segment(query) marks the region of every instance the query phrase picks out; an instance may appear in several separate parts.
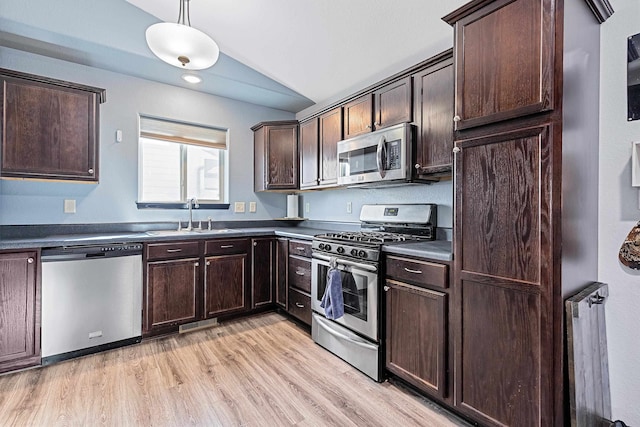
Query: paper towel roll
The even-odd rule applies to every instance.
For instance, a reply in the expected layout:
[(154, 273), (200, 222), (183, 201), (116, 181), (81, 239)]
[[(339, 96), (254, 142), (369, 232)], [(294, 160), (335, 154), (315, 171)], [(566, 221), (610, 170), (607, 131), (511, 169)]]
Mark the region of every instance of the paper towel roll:
[(294, 194), (295, 195), (287, 195), (287, 218), (297, 218), (299, 215), (299, 196)]

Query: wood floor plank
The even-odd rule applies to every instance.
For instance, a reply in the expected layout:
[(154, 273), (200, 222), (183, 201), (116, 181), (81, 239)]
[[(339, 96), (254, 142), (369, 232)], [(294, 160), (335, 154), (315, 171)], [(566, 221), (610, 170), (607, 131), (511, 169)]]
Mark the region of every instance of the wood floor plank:
[(288, 319), (274, 312), (229, 322), (207, 329), (148, 341), (135, 345), (31, 370), (0, 376), (0, 425), (5, 426), (239, 426), (427, 426), (444, 427), (467, 425), (458, 419), (404, 388), (388, 382), (378, 384), (313, 342), (309, 335)]

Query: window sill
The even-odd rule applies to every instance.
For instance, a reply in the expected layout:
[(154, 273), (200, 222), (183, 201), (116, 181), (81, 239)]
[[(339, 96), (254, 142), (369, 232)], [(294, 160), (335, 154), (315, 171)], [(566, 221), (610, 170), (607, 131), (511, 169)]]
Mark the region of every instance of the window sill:
[[(140, 209), (180, 209), (185, 210), (189, 209), (188, 203), (180, 203), (150, 202), (136, 202), (137, 208)], [(198, 203), (198, 207), (193, 207), (194, 210), (201, 210), (212, 209), (218, 210), (229, 209), (230, 204), (226, 203)]]

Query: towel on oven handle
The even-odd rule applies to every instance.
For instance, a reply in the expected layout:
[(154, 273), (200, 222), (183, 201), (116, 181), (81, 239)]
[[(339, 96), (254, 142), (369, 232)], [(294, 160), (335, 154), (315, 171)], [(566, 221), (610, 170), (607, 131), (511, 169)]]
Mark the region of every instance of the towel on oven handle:
[(325, 291), (320, 306), (324, 309), (326, 318), (333, 320), (338, 319), (344, 315), (344, 306), (342, 285), (341, 272), (336, 267), (328, 269), (326, 283)]

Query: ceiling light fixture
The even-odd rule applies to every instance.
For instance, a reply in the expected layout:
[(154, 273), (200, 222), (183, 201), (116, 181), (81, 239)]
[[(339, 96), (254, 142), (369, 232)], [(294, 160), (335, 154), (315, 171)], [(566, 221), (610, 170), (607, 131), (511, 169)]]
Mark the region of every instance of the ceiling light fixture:
[(191, 27), (189, 6), (190, 0), (180, 0), (178, 23), (161, 22), (150, 26), (145, 33), (147, 43), (151, 51), (160, 59), (174, 66), (187, 70), (199, 70), (208, 68), (215, 64), (219, 56), (219, 48), (215, 41), (201, 31)]
[(192, 74), (184, 74), (180, 77), (184, 80), (189, 83), (196, 84), (202, 82), (202, 78), (196, 75)]

